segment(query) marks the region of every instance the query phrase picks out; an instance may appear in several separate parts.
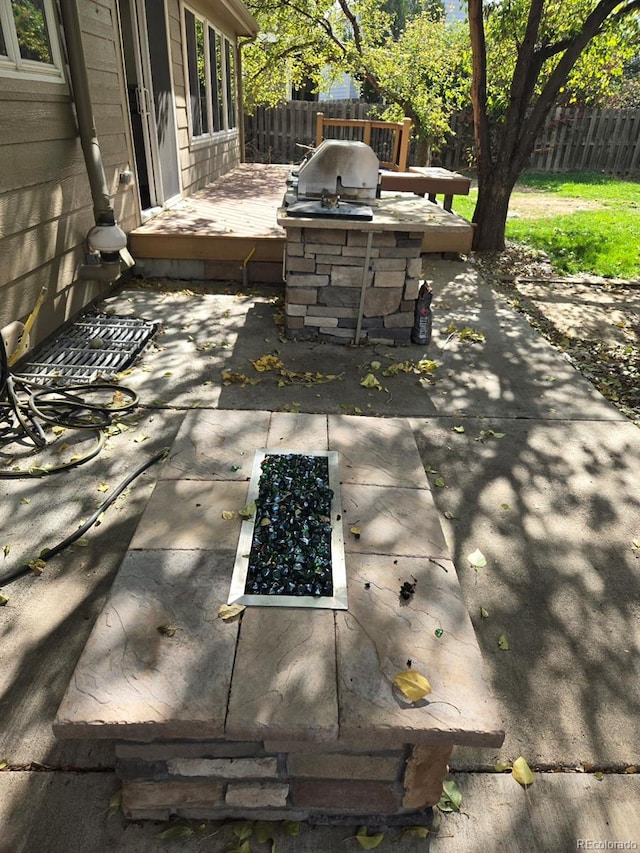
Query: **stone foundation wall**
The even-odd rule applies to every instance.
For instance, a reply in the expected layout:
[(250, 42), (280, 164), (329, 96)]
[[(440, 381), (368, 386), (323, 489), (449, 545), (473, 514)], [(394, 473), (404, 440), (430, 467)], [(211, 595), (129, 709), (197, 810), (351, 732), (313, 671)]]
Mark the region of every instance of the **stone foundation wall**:
[(408, 746), (387, 750), (324, 746), (299, 742), (166, 741), (151, 743), (119, 742), (116, 747), (117, 772), (123, 783), (123, 811), (131, 819), (166, 820), (172, 814), (195, 819), (215, 819), (238, 817), (249, 819), (333, 821), (341, 817), (395, 817), (397, 822), (411, 822), (424, 809), (438, 802), (451, 750), (448, 746)]
[[(319, 337), (337, 342), (351, 343), (355, 336), (366, 252), (367, 232), (340, 228), (300, 228), (287, 226), (286, 261), (286, 306), (285, 311), (287, 336), (300, 339)], [(414, 306), (420, 285), (422, 233), (399, 231), (385, 231), (374, 234), (365, 295), (361, 340), (373, 343), (409, 343), (414, 317)]]

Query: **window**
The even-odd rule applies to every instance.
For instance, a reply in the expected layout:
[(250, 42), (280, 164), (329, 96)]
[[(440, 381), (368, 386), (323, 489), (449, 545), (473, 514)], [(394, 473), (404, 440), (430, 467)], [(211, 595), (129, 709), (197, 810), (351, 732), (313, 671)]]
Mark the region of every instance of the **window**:
[(56, 24), (52, 0), (0, 0), (0, 74), (7, 76), (26, 76), (37, 79), (63, 79), (61, 54), (57, 38)]
[(203, 138), (219, 132), (234, 129), (237, 125), (237, 112), (235, 48), (231, 41), (217, 31), (212, 24), (199, 14), (185, 7), (184, 16), (186, 39), (186, 60), (189, 91), (189, 106), (192, 138)]

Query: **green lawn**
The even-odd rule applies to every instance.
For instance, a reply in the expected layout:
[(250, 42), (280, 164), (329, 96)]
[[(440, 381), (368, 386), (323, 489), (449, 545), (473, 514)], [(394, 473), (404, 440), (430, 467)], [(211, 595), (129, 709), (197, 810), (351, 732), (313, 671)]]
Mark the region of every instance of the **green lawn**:
[[(508, 220), (506, 234), (508, 240), (525, 244), (545, 252), (559, 272), (572, 273), (587, 273), (608, 277), (631, 279), (640, 278), (640, 182), (614, 178), (606, 175), (587, 173), (568, 173), (555, 175), (531, 173), (523, 175), (515, 188), (512, 201), (541, 194), (552, 198), (579, 199), (600, 204), (599, 210), (580, 210), (570, 213), (524, 216)], [(474, 212), (476, 191), (467, 198), (457, 197), (455, 201), (455, 211), (470, 219)]]

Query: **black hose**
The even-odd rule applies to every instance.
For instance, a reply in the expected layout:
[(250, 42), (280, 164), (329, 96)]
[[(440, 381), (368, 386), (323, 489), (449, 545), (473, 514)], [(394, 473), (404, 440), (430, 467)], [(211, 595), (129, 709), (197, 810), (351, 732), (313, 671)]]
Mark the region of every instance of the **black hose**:
[[(110, 383), (82, 384), (58, 388), (40, 384), (22, 377), (11, 374), (6, 346), (0, 333), (0, 448), (13, 444), (32, 444), (34, 454), (53, 443), (47, 439), (45, 427), (62, 427), (95, 433), (98, 438), (90, 450), (83, 455), (52, 467), (38, 467), (0, 472), (0, 478), (12, 479), (40, 477), (75, 467), (95, 457), (103, 447), (105, 439), (102, 429), (111, 425), (113, 414), (130, 411), (138, 405), (138, 397), (132, 390)], [(43, 565), (82, 536), (133, 480), (166, 455), (169, 450), (165, 448), (136, 468), (101, 504), (89, 519), (72, 534), (50, 549), (45, 549), (40, 556)], [(33, 570), (34, 562), (16, 568), (0, 576), (0, 587)], [(106, 392), (114, 394), (109, 405), (95, 403), (87, 399), (92, 395)]]
[[(87, 521), (73, 533), (53, 547), (42, 551), (39, 558), (44, 564), (80, 538), (86, 531), (90, 529), (100, 516), (119, 496), (127, 487), (134, 480), (154, 464), (165, 457), (168, 452), (168, 448), (164, 448), (142, 464), (123, 480), (109, 497), (103, 501)], [(0, 576), (0, 587), (32, 571), (32, 565), (24, 564)]]

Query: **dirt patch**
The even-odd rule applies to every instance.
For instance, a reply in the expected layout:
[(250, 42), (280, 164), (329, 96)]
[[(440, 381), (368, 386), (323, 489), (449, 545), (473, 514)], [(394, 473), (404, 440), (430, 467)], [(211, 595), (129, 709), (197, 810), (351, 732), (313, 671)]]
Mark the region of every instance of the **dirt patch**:
[(535, 190), (518, 190), (512, 194), (509, 206), (508, 218), (540, 218), (571, 214), (580, 211), (604, 209), (605, 205), (598, 201), (554, 196)]

